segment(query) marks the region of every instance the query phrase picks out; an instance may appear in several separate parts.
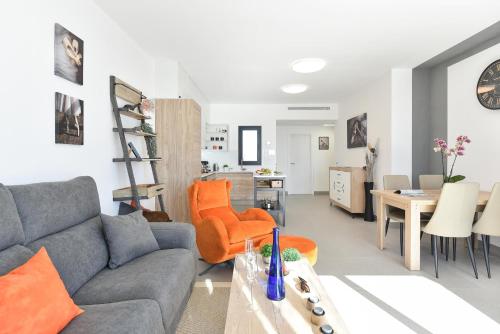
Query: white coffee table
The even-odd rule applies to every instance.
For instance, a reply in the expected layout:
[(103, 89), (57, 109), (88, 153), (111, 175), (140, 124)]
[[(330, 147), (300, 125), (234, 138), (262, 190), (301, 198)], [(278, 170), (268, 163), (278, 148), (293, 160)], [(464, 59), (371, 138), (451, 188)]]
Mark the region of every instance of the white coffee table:
[[(253, 286), (254, 306), (254, 311), (249, 311), (247, 307), (250, 302), (250, 291), (248, 281), (246, 280), (245, 255), (237, 255), (235, 262), (225, 328), (225, 334), (256, 333), (254, 334), (271, 333), (289, 334), (296, 333), (304, 334), (311, 333), (320, 333), (319, 327), (311, 323), (311, 312), (306, 307), (306, 301), (311, 293), (321, 298), (319, 304), (325, 311), (325, 321), (334, 328), (335, 333), (348, 333), (345, 324), (321, 284), (317, 275), (306, 259), (286, 264), (290, 272), (285, 278), (286, 286), (286, 296), (283, 301), (275, 302), (266, 298), (267, 275), (261, 270)], [(297, 287), (297, 279), (298, 275), (308, 281), (311, 290), (310, 294), (301, 292)], [(259, 254), (259, 263), (262, 270), (263, 264)]]

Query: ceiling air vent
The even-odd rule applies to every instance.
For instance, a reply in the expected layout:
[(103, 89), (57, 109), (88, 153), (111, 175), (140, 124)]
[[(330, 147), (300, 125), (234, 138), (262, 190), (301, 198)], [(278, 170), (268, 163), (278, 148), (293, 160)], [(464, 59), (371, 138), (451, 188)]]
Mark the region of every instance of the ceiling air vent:
[(288, 110), (330, 110), (332, 109), (328, 106), (323, 106), (309, 107), (306, 106), (302, 107), (288, 107)]

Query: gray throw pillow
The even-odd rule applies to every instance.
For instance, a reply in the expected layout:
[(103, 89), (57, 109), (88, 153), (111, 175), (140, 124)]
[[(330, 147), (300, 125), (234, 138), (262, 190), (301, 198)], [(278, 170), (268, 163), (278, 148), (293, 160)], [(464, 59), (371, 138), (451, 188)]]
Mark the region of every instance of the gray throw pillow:
[(127, 215), (111, 217), (103, 214), (101, 215), (104, 231), (108, 245), (110, 255), (110, 259), (108, 265), (112, 270), (127, 262), (141, 256), (160, 249), (158, 243), (151, 230), (149, 224), (143, 216), (141, 211), (137, 211)]

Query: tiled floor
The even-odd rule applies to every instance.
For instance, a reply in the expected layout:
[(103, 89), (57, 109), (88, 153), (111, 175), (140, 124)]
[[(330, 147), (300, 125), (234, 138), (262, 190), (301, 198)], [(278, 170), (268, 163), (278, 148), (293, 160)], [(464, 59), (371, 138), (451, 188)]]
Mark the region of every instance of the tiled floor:
[[(500, 323), (500, 257), (492, 254), (491, 261), (493, 279), (487, 279), (484, 259), (480, 250), (476, 250), (476, 259), (478, 264), (479, 280), (475, 279), (467, 254), (462, 242), (457, 244), (457, 261), (445, 261), (444, 256), (440, 258), (440, 278), (435, 280), (433, 258), (430, 253), (429, 236), (423, 236), (421, 253), (421, 271), (411, 273), (403, 265), (403, 259), (399, 253), (399, 228), (397, 224), (392, 224), (386, 240), (386, 250), (380, 251), (376, 248), (375, 239), (376, 224), (364, 222), (362, 218), (353, 219), (340, 209), (329, 206), (328, 195), (312, 196), (288, 196), (287, 219), (287, 226), (281, 230), (283, 234), (306, 236), (316, 241), (319, 247), (318, 260), (315, 269), (319, 275), (332, 276), (344, 287), (351, 290), (368, 303), (387, 314), (417, 333), (445, 332), (436, 325), (423, 320), (426, 313), (418, 310), (445, 314), (440, 319), (445, 319), (447, 315), (461, 321), (475, 322), (479, 331), (483, 322), (496, 325), (495, 321)], [(231, 281), (231, 270), (223, 267), (214, 269), (199, 280)], [(204, 268), (205, 264), (199, 262), (199, 272)], [(450, 320), (450, 325), (458, 322)]]

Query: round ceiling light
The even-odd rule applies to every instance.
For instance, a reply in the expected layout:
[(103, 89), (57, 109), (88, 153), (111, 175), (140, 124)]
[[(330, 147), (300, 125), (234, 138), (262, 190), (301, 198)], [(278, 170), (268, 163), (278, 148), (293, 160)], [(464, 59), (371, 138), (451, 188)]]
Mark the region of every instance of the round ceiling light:
[(297, 94), (305, 92), (308, 88), (308, 86), (304, 84), (286, 84), (288, 85), (281, 86), (281, 90), (286, 93), (289, 94)]
[(300, 59), (293, 62), (291, 65), (292, 70), (299, 73), (311, 73), (316, 72), (321, 70), (325, 67), (326, 63), (326, 61), (320, 58), (303, 58), (305, 59)]

